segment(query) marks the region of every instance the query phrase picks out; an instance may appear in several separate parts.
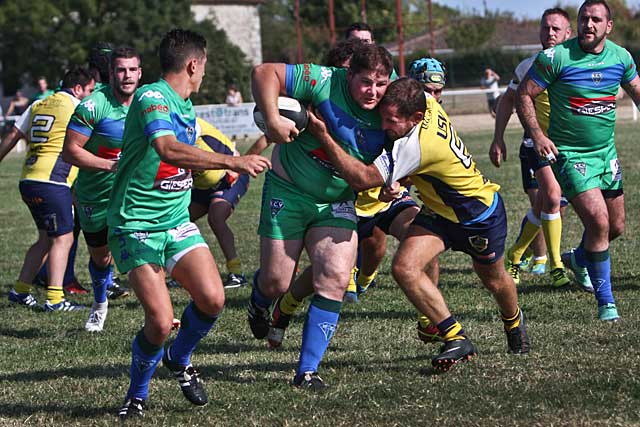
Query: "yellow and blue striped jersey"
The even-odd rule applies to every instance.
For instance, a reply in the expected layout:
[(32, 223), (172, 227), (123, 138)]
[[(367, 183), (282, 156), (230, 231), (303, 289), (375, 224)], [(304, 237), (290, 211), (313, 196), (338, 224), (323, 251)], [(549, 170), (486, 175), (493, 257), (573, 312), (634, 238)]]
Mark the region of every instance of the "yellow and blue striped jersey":
[(374, 161), (387, 186), (405, 177), (410, 177), (425, 207), (452, 222), (466, 224), (475, 222), (492, 212), (497, 201), (496, 194), (500, 187), (487, 179), (481, 174), (466, 147), (457, 135), (445, 111), (433, 97), (427, 97), (424, 119), (405, 136), (394, 143), (392, 153), (384, 153)]
[[(235, 151), (235, 143), (227, 137), (215, 127), (207, 122), (203, 119), (197, 117), (196, 128), (198, 137), (195, 144), (197, 147), (206, 151), (229, 155), (234, 155)], [(193, 184), (194, 188), (204, 190), (215, 188), (225, 176), (227, 171), (223, 169), (219, 170), (215, 170), (193, 171), (194, 180)]]
[(67, 92), (61, 91), (34, 104), (30, 108), (30, 116), (28, 129), (26, 135), (29, 142), (29, 148), (26, 155), (22, 171), (21, 180), (30, 180), (71, 186), (77, 175), (78, 169), (62, 159), (62, 152), (67, 126), (79, 100)]

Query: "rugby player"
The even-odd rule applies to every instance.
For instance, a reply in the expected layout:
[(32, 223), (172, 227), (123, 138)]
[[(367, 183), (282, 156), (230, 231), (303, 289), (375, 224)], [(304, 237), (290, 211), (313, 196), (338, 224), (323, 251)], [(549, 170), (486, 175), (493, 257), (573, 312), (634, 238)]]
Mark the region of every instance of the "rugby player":
[[(196, 225), (190, 222), (188, 208), (193, 178), (190, 170), (228, 169), (254, 176), (271, 166), (267, 159), (259, 156), (227, 156), (193, 147), (197, 137), (195, 112), (189, 97), (200, 89), (207, 59), (206, 40), (200, 35), (189, 30), (173, 29), (163, 37), (159, 49), (162, 76), (157, 82), (143, 86), (136, 91), (126, 119), (121, 153), (108, 206), (107, 217), (109, 247), (119, 269), (129, 274), (129, 282), (145, 312), (144, 326), (133, 339), (130, 385), (119, 413), (121, 418), (142, 416), (148, 394), (149, 382), (160, 360), (176, 376), (184, 396), (195, 405), (206, 405), (208, 398), (198, 373), (191, 364), (191, 355), (200, 340), (208, 334), (223, 309), (224, 293), (221, 279), (212, 255)], [(165, 273), (171, 274), (193, 298), (182, 314), (181, 327), (173, 343), (164, 349), (163, 345), (172, 328), (174, 315), (170, 297), (165, 281)]]
[(393, 67), (390, 55), (384, 48), (370, 44), (363, 44), (355, 51), (348, 69), (305, 64), (262, 64), (254, 69), (252, 80), (254, 98), (266, 118), (268, 139), (276, 143), (272, 158), (274, 169), (267, 174), (264, 186), (259, 233), (261, 237), (261, 255), (260, 270), (254, 277), (253, 289), (248, 309), (248, 319), (254, 337), (261, 340), (268, 335), (270, 323), (269, 306), (289, 289), (302, 249), (306, 248), (313, 266), (312, 281), (315, 294), (310, 304), (304, 329), (300, 358), (292, 384), (299, 387), (317, 389), (326, 386), (316, 371), (337, 326), (343, 297), (356, 256), (357, 244), (354, 192), (332, 166), (317, 140), (308, 132), (299, 133), (292, 124), (280, 119), (276, 103), (278, 95), (291, 96), (322, 110), (332, 134), (356, 158), (370, 162), (381, 152), (385, 141), (376, 107), (387, 87)]
[[(544, 241), (547, 245), (550, 261), (552, 284), (555, 288), (569, 284), (561, 257), (560, 247), (562, 227), (561, 210), (561, 190), (554, 176), (548, 161), (539, 158), (533, 149), (533, 139), (525, 132), (520, 149), (521, 172), (523, 187), (529, 198), (531, 207), (522, 222), (521, 230), (515, 243), (507, 252), (506, 267), (517, 285), (520, 281), (521, 259), (527, 248), (532, 244), (534, 253), (531, 269), (532, 274), (544, 274), (547, 257), (544, 252)], [(521, 62), (517, 67), (506, 91), (500, 99), (496, 112), (494, 138), (489, 151), (490, 158), (495, 167), (500, 167), (502, 160), (506, 160), (507, 150), (504, 141), (504, 131), (514, 108), (517, 88), (531, 66), (537, 53)], [(539, 36), (544, 50), (566, 41), (571, 36), (572, 32), (567, 12), (559, 7), (545, 10), (541, 18)], [(549, 99), (546, 92), (542, 92), (535, 100), (536, 113), (545, 134), (549, 121)], [(585, 284), (585, 288), (589, 289), (590, 285)]]
[(71, 186), (77, 176), (77, 169), (62, 159), (61, 153), (67, 126), (77, 104), (94, 90), (95, 82), (86, 69), (75, 68), (65, 74), (61, 91), (31, 105), (23, 117), (28, 119), (16, 124), (16, 128), (24, 136), (28, 135), (29, 149), (26, 155), (19, 186), (23, 201), (27, 204), (38, 229), (38, 240), (28, 249), (18, 280), (8, 296), (11, 302), (32, 307), (38, 305), (31, 293), (31, 285), (43, 263), (48, 260), (46, 301), (42, 307), (46, 311), (74, 311), (85, 307), (64, 299), (63, 282), (69, 252), (74, 240), (73, 233), (74, 224), (72, 204)]
[(469, 359), (477, 353), (461, 325), (451, 314), (437, 286), (423, 270), (437, 256), (448, 248), (465, 252), (472, 257), (474, 269), (487, 289), (492, 293), (500, 309), (507, 339), (509, 353), (528, 354), (530, 347), (523, 315), (518, 305), (515, 285), (503, 265), (504, 242), (506, 235), (506, 215), (498, 186), (481, 175), (467, 149), (459, 138), (446, 114), (436, 99), (424, 94), (424, 87), (416, 80), (405, 78), (392, 83), (380, 104), (383, 129), (394, 143), (392, 152), (386, 152), (368, 166), (349, 155), (334, 141), (323, 122), (310, 113), (310, 129), (321, 142), (330, 160), (354, 189), (361, 190), (375, 186), (387, 185), (382, 193), (392, 196), (399, 193), (398, 180), (408, 177), (417, 188), (424, 205), (401, 242), (392, 264), (393, 275), (411, 302), (436, 325), (444, 342), (440, 354), (431, 359), (435, 369), (447, 370), (455, 363)]
[[(550, 162), (563, 194), (569, 200), (585, 228), (581, 244), (569, 259), (569, 266), (575, 271), (586, 267), (597, 303), (599, 320), (616, 321), (619, 317), (611, 287), (609, 242), (623, 233), (625, 224), (624, 196), (622, 182), (622, 170), (614, 142), (616, 95), (621, 85), (632, 98), (636, 105), (640, 104), (640, 81), (634, 61), (628, 51), (607, 39), (614, 26), (610, 9), (605, 0), (587, 0), (580, 7), (577, 20), (578, 37), (540, 52), (518, 88), (516, 107), (522, 123), (533, 140), (535, 153)], [(536, 113), (534, 100), (546, 89), (551, 108), (546, 136)]]
[(68, 127), (63, 150), (63, 159), (79, 168), (75, 191), (77, 203), (77, 213), (90, 256), (89, 267), (94, 293), (94, 301), (85, 328), (91, 332), (102, 332), (108, 309), (107, 293), (108, 287), (117, 286), (113, 284), (112, 257), (107, 242), (106, 210), (121, 149), (125, 120), (132, 100), (142, 74), (139, 55), (132, 47), (121, 47), (112, 52), (110, 70), (110, 84), (106, 84), (82, 101), (76, 108)]

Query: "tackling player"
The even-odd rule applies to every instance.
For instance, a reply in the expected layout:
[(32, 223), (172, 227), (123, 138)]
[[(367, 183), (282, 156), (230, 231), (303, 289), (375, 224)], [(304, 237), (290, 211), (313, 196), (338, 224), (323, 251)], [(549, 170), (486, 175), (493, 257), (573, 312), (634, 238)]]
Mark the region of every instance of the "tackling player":
[(112, 257), (107, 244), (107, 231), (106, 212), (115, 172), (120, 154), (126, 116), (141, 76), (140, 58), (136, 51), (129, 47), (122, 47), (112, 51), (110, 71), (110, 85), (104, 85), (78, 105), (68, 127), (63, 152), (63, 158), (80, 169), (75, 187), (79, 220), (90, 256), (89, 267), (94, 293), (94, 301), (85, 328), (91, 332), (98, 332), (103, 329), (108, 310), (107, 289), (113, 285)]
[[(270, 166), (269, 160), (259, 156), (227, 156), (193, 147), (197, 138), (195, 113), (189, 96), (199, 90), (204, 75), (207, 58), (206, 41), (201, 35), (187, 30), (173, 29), (163, 37), (159, 49), (162, 76), (157, 82), (143, 86), (136, 91), (126, 119), (121, 154), (108, 206), (107, 217), (109, 247), (119, 269), (129, 274), (129, 281), (145, 312), (144, 326), (133, 339), (129, 389), (119, 415), (122, 419), (143, 415), (150, 380), (160, 360), (176, 376), (184, 396), (195, 405), (206, 405), (208, 398), (198, 373), (191, 364), (191, 355), (198, 343), (213, 327), (224, 306), (224, 290), (214, 259), (196, 225), (190, 222), (188, 208), (193, 180), (191, 170), (228, 169), (254, 176)], [(175, 340), (165, 349), (163, 345), (172, 328), (174, 315), (169, 293), (165, 283), (165, 273), (171, 274), (193, 298), (182, 314), (181, 327)]]
[(522, 313), (518, 305), (515, 285), (503, 266), (504, 243), (506, 235), (506, 215), (498, 186), (481, 175), (467, 149), (459, 138), (446, 114), (435, 98), (425, 95), (423, 85), (412, 79), (406, 78), (392, 82), (380, 105), (383, 129), (394, 142), (392, 153), (386, 152), (368, 166), (350, 156), (331, 138), (323, 122), (310, 113), (310, 130), (318, 137), (331, 161), (353, 188), (360, 190), (384, 184), (393, 188), (386, 193), (391, 196), (398, 194), (398, 181), (408, 176), (417, 189), (424, 206), (411, 225), (405, 239), (401, 242), (392, 264), (393, 275), (411, 302), (436, 325), (444, 342), (441, 353), (432, 359), (432, 364), (436, 369), (447, 370), (455, 363), (469, 359), (477, 352), (461, 325), (451, 314), (437, 286), (425, 272), (425, 267), (436, 257), (448, 248), (465, 252), (472, 257), (474, 269), (487, 289), (492, 293), (500, 309), (509, 351), (518, 354), (528, 353), (530, 346)]
[(63, 285), (64, 274), (70, 249), (73, 243), (73, 218), (71, 186), (76, 177), (77, 169), (63, 160), (61, 154), (66, 128), (77, 104), (93, 91), (95, 82), (86, 69), (76, 68), (65, 74), (62, 83), (63, 90), (31, 105), (27, 111), (29, 120), (17, 125), (17, 129), (24, 135), (28, 135), (29, 145), (20, 181), (20, 190), (23, 200), (29, 208), (38, 230), (38, 240), (28, 250), (17, 282), (9, 294), (9, 301), (31, 307), (37, 304), (35, 299), (31, 294), (31, 285), (38, 271), (46, 259), (48, 260), (48, 281), (46, 302), (43, 306), (45, 311), (73, 311), (84, 307), (68, 301), (64, 298)]

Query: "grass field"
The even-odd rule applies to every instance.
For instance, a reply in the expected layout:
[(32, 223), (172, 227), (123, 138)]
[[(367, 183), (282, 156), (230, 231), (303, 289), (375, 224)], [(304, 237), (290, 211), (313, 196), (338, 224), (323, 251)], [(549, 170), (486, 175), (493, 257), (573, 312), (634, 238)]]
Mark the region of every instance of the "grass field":
[[(201, 369), (210, 398), (208, 407), (191, 408), (167, 370), (160, 367), (152, 381), (148, 411), (140, 425), (177, 426), (418, 426), (461, 425), (502, 426), (640, 426), (640, 285), (640, 244), (636, 236), (639, 218), (640, 149), (637, 143), (638, 124), (619, 125), (616, 135), (626, 183), (627, 232), (611, 246), (614, 289), (623, 321), (613, 325), (597, 321), (595, 298), (573, 287), (560, 290), (550, 288), (548, 277), (534, 278), (526, 274), (519, 288), (521, 305), (527, 316), (533, 348), (529, 356), (519, 357), (506, 354), (506, 342), (495, 303), (471, 270), (469, 257), (450, 252), (442, 256), (441, 288), (453, 312), (459, 317), (478, 350), (478, 357), (439, 376), (430, 371), (430, 358), (438, 352), (438, 346), (422, 344), (416, 337), (414, 311), (390, 276), (388, 256), (381, 268), (377, 288), (364, 296), (358, 305), (344, 305), (339, 327), (319, 372), (331, 387), (321, 395), (308, 394), (287, 385), (295, 369), (301, 337), (302, 315), (290, 326), (281, 351), (269, 351), (264, 342), (253, 340), (245, 317), (250, 288), (228, 290), (226, 308), (214, 331), (203, 341), (194, 356), (194, 364)], [(3, 234), (0, 245), (0, 426), (36, 425), (97, 426), (117, 424), (116, 412), (127, 390), (131, 340), (143, 323), (143, 314), (134, 297), (111, 304), (105, 332), (92, 335), (83, 330), (87, 313), (44, 314), (9, 305), (6, 296), (18, 274), (24, 253), (36, 236), (29, 212), (20, 200), (17, 186), (21, 157), (11, 156), (0, 165), (1, 221)], [(500, 183), (509, 215), (509, 244), (514, 240), (520, 219), (527, 206), (520, 184), (517, 148), (519, 132), (508, 133), (510, 160), (498, 171), (489, 164), (487, 153), (491, 137), (488, 132), (462, 134), (482, 171), (491, 179)], [(262, 179), (256, 180), (231, 221), (247, 271), (254, 271), (258, 262), (256, 226)], [(581, 227), (572, 212), (564, 224), (563, 251), (580, 241)], [(88, 283), (87, 254), (82, 241), (76, 268), (81, 282)], [(172, 290), (177, 318), (188, 301), (184, 290)], [(205, 222), (200, 224), (222, 268), (221, 254)], [(43, 290), (35, 290), (38, 301), (44, 300)], [(90, 296), (75, 299), (90, 305)], [(398, 245), (390, 241), (390, 251)]]

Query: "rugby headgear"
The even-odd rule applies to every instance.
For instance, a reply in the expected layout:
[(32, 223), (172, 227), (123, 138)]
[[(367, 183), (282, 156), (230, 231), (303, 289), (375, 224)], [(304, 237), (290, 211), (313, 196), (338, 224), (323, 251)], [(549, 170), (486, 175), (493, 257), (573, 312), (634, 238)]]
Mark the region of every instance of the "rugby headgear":
[(408, 77), (415, 79), (424, 84), (438, 84), (444, 86), (446, 82), (445, 75), (445, 67), (441, 62), (433, 58), (425, 57), (413, 61), (408, 72)]

